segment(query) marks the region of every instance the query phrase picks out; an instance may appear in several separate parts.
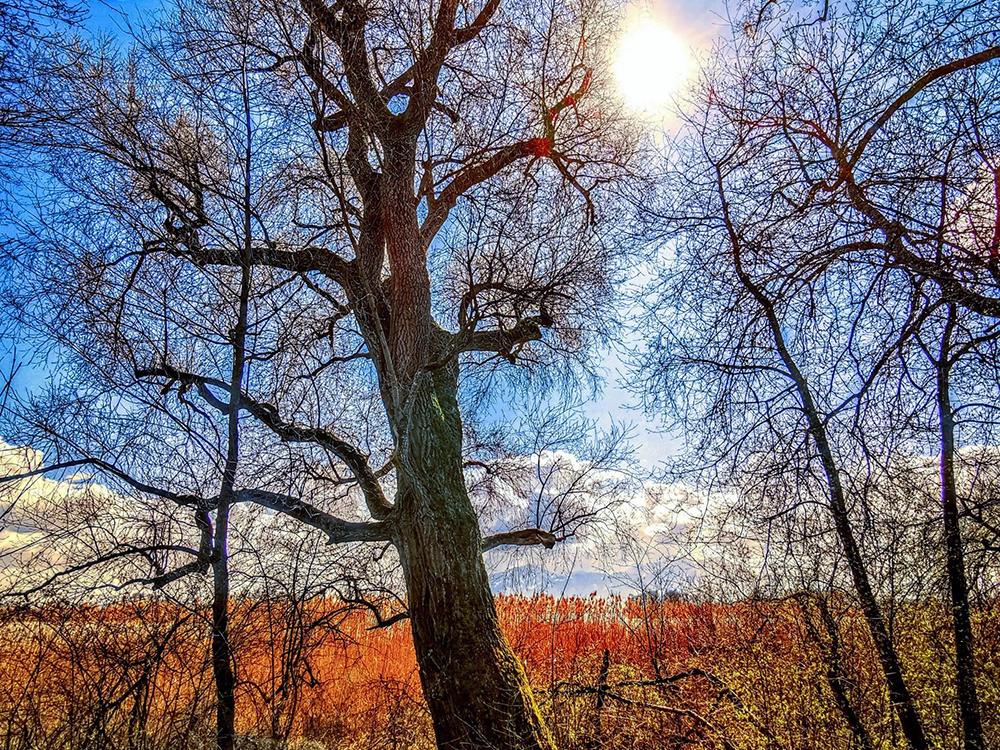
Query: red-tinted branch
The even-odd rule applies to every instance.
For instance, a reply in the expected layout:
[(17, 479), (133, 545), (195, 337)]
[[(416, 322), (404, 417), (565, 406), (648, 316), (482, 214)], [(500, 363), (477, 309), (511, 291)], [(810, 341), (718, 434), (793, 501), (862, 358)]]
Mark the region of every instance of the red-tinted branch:
[(428, 196), (428, 214), (421, 228), (424, 244), (427, 246), (443, 225), (451, 210), (462, 195), (473, 187), (494, 176), (507, 167), (524, 158), (548, 156), (551, 152), (551, 140), (547, 138), (535, 138), (509, 145), (498, 150), (486, 160), (463, 166), (454, 174), (449, 182), (436, 197)]

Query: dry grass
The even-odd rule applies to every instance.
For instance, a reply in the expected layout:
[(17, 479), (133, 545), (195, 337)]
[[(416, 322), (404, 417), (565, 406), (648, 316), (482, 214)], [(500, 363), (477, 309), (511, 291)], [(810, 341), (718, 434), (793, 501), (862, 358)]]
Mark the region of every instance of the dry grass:
[[(851, 748), (856, 745), (832, 698), (824, 655), (830, 643), (808, 630), (801, 610), (794, 602), (716, 604), (620, 599), (498, 596), (497, 605), (507, 635), (523, 661), (561, 749), (592, 748)], [(203, 613), (160, 602), (137, 600), (102, 608), (60, 607), (4, 611), (0, 631), (0, 732), (5, 749), (198, 748), (210, 746), (214, 702)], [(240, 602), (233, 609), (233, 634), (237, 655), (239, 730), (245, 748), (419, 748), (432, 746), (407, 624), (372, 631), (369, 617), (326, 598), (299, 607), (271, 602)], [(946, 611), (937, 604), (899, 606), (895, 613), (896, 634), (930, 734), (942, 749), (958, 748)], [(901, 746), (863, 624), (851, 608), (833, 601), (841, 632), (840, 658), (853, 698), (878, 749)], [(1000, 740), (999, 639), (995, 609), (980, 613), (981, 688), (988, 736)]]

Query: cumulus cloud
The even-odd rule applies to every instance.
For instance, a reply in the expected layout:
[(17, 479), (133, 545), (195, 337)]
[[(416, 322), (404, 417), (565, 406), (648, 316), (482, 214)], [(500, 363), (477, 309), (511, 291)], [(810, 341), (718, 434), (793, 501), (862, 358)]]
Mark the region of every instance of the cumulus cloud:
[(642, 589), (678, 590), (691, 582), (704, 552), (701, 538), (709, 505), (707, 496), (687, 484), (658, 482), (637, 475), (626, 469), (608, 466), (558, 450), (508, 457), (504, 470), (496, 470), (489, 483), (477, 483), (474, 497), (480, 505), (487, 533), (534, 527), (549, 531), (562, 540), (554, 549), (499, 549), (486, 555), (495, 589), (528, 593), (541, 590), (553, 594), (633, 594)]
[[(689, 586), (713, 554), (716, 531), (710, 528), (709, 496), (686, 484), (655, 482), (613, 462), (581, 458), (566, 450), (541, 450), (534, 453), (508, 455), (493, 466), (469, 469), (470, 488), (486, 534), (530, 528), (542, 529), (560, 540), (554, 549), (497, 547), (485, 556), (497, 590), (578, 594), (676, 590)], [(114, 553), (127, 546), (158, 545), (198, 546), (198, 535), (188, 511), (156, 498), (112, 491), (87, 472), (57, 477), (33, 476), (0, 485), (0, 498), (7, 511), (0, 537), (0, 559), (5, 589), (25, 588), (68, 568)], [(231, 548), (234, 569), (270, 569), (276, 577), (289, 556), (303, 553), (304, 543), (316, 559), (327, 555), (342, 562), (326, 570), (331, 578), (348, 576), (359, 552), (325, 547), (323, 537), (292, 520), (264, 509), (239, 506), (235, 511)], [(67, 578), (81, 590), (95, 586), (113, 587), (189, 561), (184, 555), (160, 553), (126, 557)], [(0, 444), (0, 475), (21, 474), (44, 466), (44, 455), (33, 448)], [(372, 549), (363, 566), (365, 577), (392, 578), (396, 557)], [(341, 506), (362, 502), (357, 498), (341, 498)]]

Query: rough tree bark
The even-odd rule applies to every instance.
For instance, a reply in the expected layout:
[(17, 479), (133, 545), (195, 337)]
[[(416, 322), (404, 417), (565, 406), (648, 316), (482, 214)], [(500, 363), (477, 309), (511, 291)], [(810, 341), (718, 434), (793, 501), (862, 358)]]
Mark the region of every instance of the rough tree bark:
[(396, 541), (407, 585), (408, 608), (423, 691), (429, 707), (439, 748), (554, 748), (553, 742), (540, 716), (525, 673), (500, 627), (482, 556), (482, 539), (478, 520), (467, 493), (462, 470), (461, 425), (456, 396), (456, 367), (422, 379), (412, 414), (411, 455), (420, 484), (409, 480), (396, 497), (399, 510)]
[(465, 484), (462, 450), (463, 427), (457, 398), (459, 367), (454, 351), (454, 335), (443, 331), (431, 318), (430, 282), (412, 198), (412, 172), (404, 167), (416, 157), (412, 152), (394, 173), (383, 174), (383, 226), (392, 275), (388, 296), (392, 317), (388, 347), (390, 367), (378, 368), (384, 391), (395, 396), (386, 405), (394, 424), (398, 486), (392, 514), (393, 540), (400, 558), (407, 587), (407, 603), (422, 687), (433, 723), (439, 748), (464, 748), (555, 748), (539, 713), (525, 671), (501, 631), (484, 563), (482, 532)]

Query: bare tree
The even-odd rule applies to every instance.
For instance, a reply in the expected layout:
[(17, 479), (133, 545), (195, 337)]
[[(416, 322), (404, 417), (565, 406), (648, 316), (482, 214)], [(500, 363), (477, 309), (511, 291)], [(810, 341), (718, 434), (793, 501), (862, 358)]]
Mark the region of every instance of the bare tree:
[(55, 57), (68, 46), (67, 34), (84, 16), (83, 10), (79, 3), (60, 0), (28, 0), (14, 3), (4, 0), (0, 5), (0, 70), (4, 71), (0, 79), (0, 174), (4, 179), (5, 190), (14, 176), (19, 159), (18, 135), (35, 124), (40, 113), (35, 110), (30, 93), (33, 87), (38, 86)]
[(939, 379), (913, 388), (911, 341), (937, 328), (937, 312), (944, 304), (991, 317), (993, 212), (985, 223), (983, 179), (993, 161), (984, 139), (996, 122), (997, 15), (995, 7), (851, 2), (798, 11), (780, 3), (742, 6), (732, 37), (704, 77), (689, 115), (689, 144), (670, 190), (672, 204), (663, 212), (678, 252), (666, 274), (668, 287), (651, 313), (672, 320), (653, 343), (646, 392), (697, 428), (703, 467), (757, 499), (756, 514), (769, 530), (783, 522), (806, 544), (825, 532), (822, 523), (805, 526), (810, 508), (822, 498), (880, 659), (890, 698), (910, 747), (923, 748), (931, 743), (904, 675), (877, 569), (880, 536), (863, 533), (873, 524), (872, 490), (890, 481), (893, 456), (926, 445), (916, 424), (927, 425), (929, 391), (940, 415), (941, 495), (958, 660), (958, 705), (967, 749), (984, 747), (974, 676), (975, 665), (951, 464), (955, 450), (946, 368), (952, 357), (934, 353)]
[[(198, 525), (208, 546), (208, 514), (215, 514), (210, 548), (220, 593), (224, 593), (225, 514), (237, 504), (250, 503), (290, 516), (327, 534), (330, 543), (391, 542), (401, 564), (422, 683), (440, 747), (551, 747), (520, 664), (500, 630), (482, 556), (484, 550), (506, 543), (548, 545), (573, 532), (594, 515), (581, 504), (581, 492), (544, 506), (532, 526), (484, 538), (467, 486), (466, 469), (477, 470), (464, 449), (459, 379), (464, 365), (486, 399), (466, 400), (467, 409), (486, 403), (505, 383), (520, 389), (526, 376), (542, 380), (543, 365), (571, 380), (581, 372), (581, 354), (610, 330), (612, 287), (625, 251), (616, 245), (627, 189), (642, 190), (637, 134), (622, 114), (609, 84), (607, 49), (617, 21), (614, 11), (597, 1), (482, 5), (444, 0), (433, 5), (306, 1), (181, 7), (172, 31), (142, 43), (127, 56), (97, 50), (68, 67), (62, 88), (45, 101), (58, 120), (37, 144), (49, 167), (39, 198), (41, 209), (22, 223), (22, 270), (13, 291), (22, 324), (56, 343), (76, 370), (66, 378), (71, 390), (40, 407), (20, 409), (21, 436), (33, 444), (50, 443), (58, 460), (44, 470), (88, 464), (118, 484), (198, 512)], [(203, 279), (219, 279), (250, 314), (220, 328), (215, 321), (218, 291)], [(202, 102), (228, 101), (231, 117), (207, 116)], [(248, 51), (244, 66), (218, 65), (233, 49)], [(204, 491), (213, 465), (223, 473), (222, 491)], [(366, 513), (368, 520), (345, 520), (325, 509), (338, 502), (345, 514)], [(234, 121), (253, 131), (253, 156)], [(239, 92), (252, 92), (253, 107), (241, 106)]]

